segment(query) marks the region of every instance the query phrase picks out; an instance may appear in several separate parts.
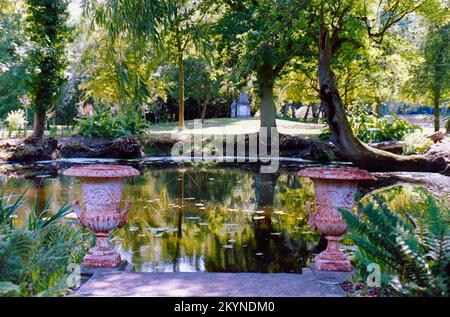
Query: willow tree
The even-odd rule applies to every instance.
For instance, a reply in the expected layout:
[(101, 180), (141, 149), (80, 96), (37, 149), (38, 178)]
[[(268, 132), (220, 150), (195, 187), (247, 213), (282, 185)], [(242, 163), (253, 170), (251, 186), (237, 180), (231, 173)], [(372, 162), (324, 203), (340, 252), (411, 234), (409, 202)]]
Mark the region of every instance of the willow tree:
[[(137, 0), (133, 1), (127, 0), (113, 0), (105, 2), (94, 0), (83, 0), (84, 11), (93, 13), (93, 22), (107, 28), (111, 40), (121, 38), (125, 41), (132, 41), (137, 51), (142, 52), (148, 51), (150, 44), (169, 61), (178, 66), (179, 108), (179, 130), (185, 129), (184, 111), (185, 93), (185, 73), (184, 69), (186, 53), (193, 46), (203, 44), (202, 30), (204, 26), (204, 20), (207, 15), (209, 7), (207, 0), (196, 0), (192, 1), (184, 0)], [(126, 77), (122, 71), (117, 71), (120, 80), (126, 80)]]
[(274, 97), (274, 87), (276, 79), (280, 76), (284, 67), (289, 63), (294, 56), (307, 56), (310, 52), (311, 39), (305, 32), (308, 28), (308, 15), (307, 8), (310, 2), (306, 0), (287, 0), (283, 1), (273, 0), (249, 1), (227, 0), (218, 0), (220, 10), (223, 15), (217, 25), (218, 45), (226, 64), (236, 65), (241, 77), (247, 77), (253, 74), (258, 78), (256, 83), (260, 101), (261, 128), (266, 128), (269, 136), (270, 128), (276, 128), (276, 111)]
[(425, 2), (413, 0), (360, 1), (354, 0), (319, 0), (317, 8), (318, 17), (317, 21), (319, 57), (318, 70), (321, 102), (325, 112), (331, 134), (332, 141), (339, 149), (344, 157), (358, 166), (374, 171), (400, 170), (421, 171), (440, 171), (445, 169), (447, 165), (443, 158), (431, 158), (420, 156), (401, 156), (372, 148), (359, 140), (353, 133), (345, 112), (343, 103), (337, 85), (335, 75), (333, 71), (333, 61), (348, 45), (357, 46), (362, 45), (364, 41), (369, 41), (373, 44), (381, 44), (389, 29), (409, 14), (417, 10)]
[(32, 98), (32, 105), (34, 112), (34, 125), (32, 137), (41, 139), (44, 134), (46, 119), (46, 112), (55, 107), (59, 91), (65, 79), (64, 73), (67, 63), (65, 56), (65, 51), (66, 45), (70, 37), (70, 31), (66, 24), (68, 19), (68, 0), (26, 0), (27, 10), (28, 15), (27, 20), (27, 32), (30, 38), (33, 48), (30, 54), (30, 68), (31, 78), (30, 83)]

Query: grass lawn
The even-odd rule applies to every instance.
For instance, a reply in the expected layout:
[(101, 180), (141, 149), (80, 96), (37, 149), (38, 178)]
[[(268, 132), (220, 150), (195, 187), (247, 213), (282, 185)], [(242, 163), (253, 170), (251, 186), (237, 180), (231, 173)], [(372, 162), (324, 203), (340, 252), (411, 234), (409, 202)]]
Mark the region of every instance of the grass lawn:
[[(259, 131), (260, 123), (259, 118), (238, 119), (234, 118), (217, 118), (213, 119), (206, 119), (205, 122), (201, 128), (194, 128), (194, 120), (190, 120), (186, 121), (186, 129), (180, 133), (185, 134), (242, 134), (255, 133)], [(311, 123), (297, 122), (289, 120), (276, 119), (279, 133), (284, 134), (297, 135), (305, 137), (317, 137), (322, 131), (325, 125), (321, 124)], [(153, 125), (148, 134), (155, 137), (173, 133), (178, 133), (178, 122), (172, 122)]]

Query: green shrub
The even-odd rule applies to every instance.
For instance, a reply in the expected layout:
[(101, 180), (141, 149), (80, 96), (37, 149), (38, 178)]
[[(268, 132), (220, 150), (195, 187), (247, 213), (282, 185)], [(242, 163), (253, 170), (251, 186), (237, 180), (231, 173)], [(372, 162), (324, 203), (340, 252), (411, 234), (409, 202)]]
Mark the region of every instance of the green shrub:
[(52, 212), (48, 209), (50, 205), (48, 200), (42, 210), (29, 210), (29, 216), (25, 219), (25, 223), (20, 226), (14, 223), (14, 216), (19, 206), (23, 205), (23, 194), (14, 201), (10, 197), (2, 198), (0, 201), (6, 200), (6, 203), (2, 202), (4, 213), (3, 222), (0, 226), (0, 296), (57, 296), (65, 294), (72, 285), (70, 268), (80, 263), (90, 244), (90, 235), (72, 220), (61, 219), (70, 210), (66, 205), (56, 212)]
[(426, 137), (424, 134), (419, 131), (406, 135), (404, 139), (403, 152), (404, 155), (419, 154), (423, 154), (434, 144), (433, 141)]
[(13, 200), (14, 196), (13, 194), (8, 195), (10, 196), (4, 196), (3, 193), (0, 197), (0, 226), (3, 225), (12, 225), (13, 218), (17, 210), (23, 203), (24, 202), (23, 197), (25, 193), (21, 194), (17, 199)]
[[(350, 211), (341, 210), (341, 213), (349, 228), (348, 236), (358, 247), (355, 258), (357, 274), (364, 280), (367, 276), (367, 267), (371, 262), (380, 265), (382, 289), (385, 294), (400, 296), (447, 296), (449, 284), (450, 237), (449, 230), (449, 210), (445, 200), (439, 201), (427, 192), (418, 190), (414, 192), (415, 198), (408, 200), (408, 210), (399, 207), (396, 212), (392, 210), (393, 200), (389, 201), (384, 193), (374, 194), (366, 205), (359, 203), (359, 209), (362, 215), (358, 217)], [(398, 190), (395, 196), (399, 194)]]
[(90, 116), (84, 116), (76, 119), (77, 123), (78, 133), (79, 135), (91, 138), (106, 138), (111, 139), (123, 136), (136, 135), (142, 134), (149, 126), (148, 122), (143, 121), (138, 113), (129, 111), (130, 112), (120, 112), (114, 113), (109, 106), (101, 105), (95, 107), (95, 112)]
[[(349, 123), (354, 133), (361, 141), (366, 143), (373, 142), (396, 141), (403, 140), (405, 135), (420, 129), (420, 127), (411, 125), (407, 121), (394, 117), (383, 117), (381, 118), (374, 115), (369, 111), (365, 109), (357, 109), (349, 113), (348, 117)], [(330, 136), (330, 132), (327, 128), (320, 136), (320, 139), (325, 140), (329, 140)]]

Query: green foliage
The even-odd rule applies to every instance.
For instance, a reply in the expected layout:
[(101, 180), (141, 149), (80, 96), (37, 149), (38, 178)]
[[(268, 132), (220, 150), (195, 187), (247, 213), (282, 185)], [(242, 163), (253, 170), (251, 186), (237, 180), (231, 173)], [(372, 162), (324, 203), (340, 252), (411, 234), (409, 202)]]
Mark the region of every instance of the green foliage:
[(21, 105), (18, 97), (26, 94), (29, 88), (27, 82), (29, 75), (26, 70), (27, 64), (27, 50), (29, 47), (24, 31), (23, 20), (22, 21), (23, 12), (20, 1), (16, 1), (13, 5), (11, 1), (7, 1), (1, 5), (0, 16), (0, 118), (4, 118), (10, 111), (18, 109)]
[(70, 205), (64, 205), (55, 213), (50, 209), (51, 195), (45, 202), (43, 207), (39, 206), (39, 200), (37, 197), (36, 199), (34, 208), (29, 211), (28, 218), (27, 222), (28, 230), (34, 230), (43, 228), (47, 226), (60, 219), (69, 213), (71, 209)]
[(91, 138), (109, 138), (111, 139), (123, 136), (132, 135), (138, 135), (143, 133), (150, 125), (146, 122), (141, 120), (140, 115), (135, 112), (119, 112), (115, 113), (109, 106), (104, 105), (100, 105), (95, 108), (95, 112), (90, 116), (86, 116), (76, 119), (77, 123), (78, 133), (79, 135)]
[[(0, 281), (14, 284), (15, 295), (26, 296), (52, 296), (64, 294), (70, 285), (67, 280), (70, 275), (68, 268), (73, 264), (79, 264), (87, 249), (87, 238), (86, 234), (70, 223), (61, 223), (34, 230), (29, 230), (24, 227), (18, 227), (1, 233), (0, 240)], [(0, 296), (9, 294), (10, 288), (7, 288)]]
[(358, 273), (364, 278), (368, 275), (366, 269), (368, 264), (373, 263), (380, 265), (382, 288), (389, 294), (404, 296), (448, 296), (449, 278), (448, 273), (450, 256), (449, 211), (445, 199), (438, 200), (424, 190), (418, 190), (413, 193), (421, 199), (408, 202), (409, 206), (407, 210), (400, 208), (392, 209), (392, 201), (389, 201), (389, 192), (393, 190), (397, 194), (393, 196), (399, 195), (398, 187), (385, 192), (374, 194), (366, 204), (360, 203), (359, 208), (361, 216), (357, 216), (350, 211), (344, 210), (340, 211), (349, 228), (348, 237), (354, 241), (358, 248), (356, 255), (356, 265)]
[[(354, 134), (362, 141), (366, 143), (372, 142), (395, 141), (403, 140), (406, 134), (419, 130), (420, 130), (420, 127), (411, 125), (407, 121), (394, 117), (379, 117), (373, 114), (368, 110), (363, 108), (355, 107), (348, 116), (349, 122)], [(329, 130), (327, 129), (319, 136), (323, 140), (329, 139)]]
[(33, 48), (30, 54), (30, 64), (29, 71), (31, 75), (30, 84), (30, 91), (33, 100), (32, 105), (36, 115), (34, 119), (38, 120), (38, 125), (34, 125), (42, 131), (35, 131), (36, 136), (41, 137), (43, 132), (46, 116), (46, 111), (54, 109), (60, 88), (65, 80), (65, 76), (64, 71), (67, 65), (65, 54), (66, 43), (70, 40), (70, 30), (67, 25), (68, 15), (67, 9), (69, 0), (26, 0), (27, 8), (27, 32), (33, 44)]
[(40, 213), (35, 210), (30, 210), (30, 215), (22, 225), (17, 225), (13, 220), (18, 208), (23, 202), (23, 194), (13, 202), (0, 208), (0, 214), (7, 210), (6, 215), (2, 216), (3, 221), (0, 225), (0, 296), (56, 296), (64, 294), (72, 285), (74, 276), (71, 275), (70, 268), (80, 263), (89, 245), (89, 238), (86, 232), (82, 230), (72, 221), (62, 219), (69, 209), (66, 205), (56, 212), (50, 212), (48, 208), (50, 204), (46, 201), (44, 209)]
[(404, 139), (405, 142), (403, 146), (403, 155), (419, 154), (423, 154), (434, 144), (433, 141), (428, 138), (422, 133), (418, 131), (406, 135)]
[[(213, 74), (213, 69), (206, 59), (196, 58), (188, 58), (185, 62), (185, 93), (186, 97), (196, 100), (200, 103), (210, 100), (220, 96), (220, 82), (218, 77)], [(168, 67), (167, 72), (167, 77), (171, 82), (175, 83), (171, 88), (171, 95), (177, 99), (178, 97), (177, 92), (179, 89), (178, 79), (179, 71), (176, 67)]]
[(402, 140), (406, 134), (416, 130), (418, 127), (413, 126), (406, 121), (395, 117), (385, 118), (379, 118), (374, 115), (366, 115), (363, 114), (355, 116), (349, 116), (349, 122), (356, 136), (363, 142), (372, 142), (395, 141)]
[(17, 199), (13, 200), (14, 195), (12, 193), (8, 196), (4, 196), (3, 193), (0, 197), (0, 226), (5, 225), (12, 225), (13, 218), (17, 210), (23, 203), (23, 197), (25, 193), (21, 194)]
[(435, 22), (430, 25), (421, 49), (422, 58), (422, 62), (413, 69), (413, 76), (405, 90), (406, 94), (411, 95), (413, 100), (417, 100), (431, 105), (435, 99), (439, 101), (450, 97), (450, 65), (449, 61), (450, 51), (450, 22), (443, 25), (437, 25)]

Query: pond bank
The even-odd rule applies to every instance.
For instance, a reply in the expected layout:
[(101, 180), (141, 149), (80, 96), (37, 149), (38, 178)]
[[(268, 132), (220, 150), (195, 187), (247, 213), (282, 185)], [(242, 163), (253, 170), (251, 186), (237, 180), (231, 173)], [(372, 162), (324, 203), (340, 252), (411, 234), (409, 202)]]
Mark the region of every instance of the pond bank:
[[(169, 136), (126, 136), (114, 139), (93, 139), (82, 137), (47, 137), (41, 140), (27, 139), (6, 139), (0, 140), (0, 163), (11, 162), (30, 162), (44, 160), (55, 160), (65, 158), (116, 158), (125, 159), (166, 156), (170, 156), (172, 149), (176, 143), (188, 144), (190, 148), (185, 153), (198, 151), (196, 141), (201, 143), (200, 153), (209, 153), (215, 146), (212, 136), (202, 136), (201, 141), (192, 139), (186, 143), (187, 138), (193, 137), (191, 135), (176, 134)], [(324, 162), (329, 162), (341, 159), (336, 147), (332, 143), (290, 135), (281, 135), (279, 143), (279, 156), (293, 157)], [(241, 136), (245, 144), (246, 151), (245, 155), (249, 155), (249, 143), (251, 138), (257, 138), (257, 134), (246, 134)], [(221, 155), (229, 155), (224, 147)], [(235, 147), (239, 139), (234, 139)], [(235, 152), (230, 154), (234, 156)]]

